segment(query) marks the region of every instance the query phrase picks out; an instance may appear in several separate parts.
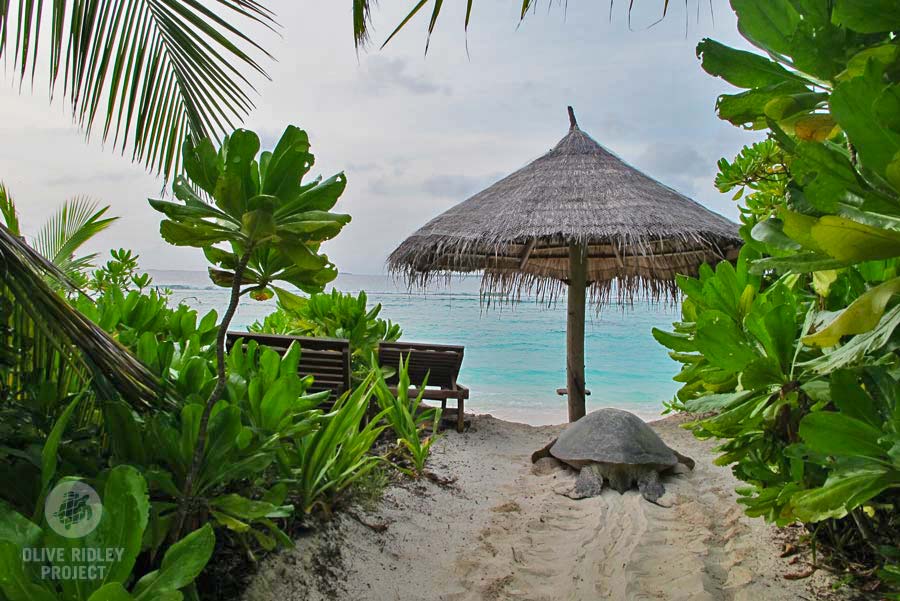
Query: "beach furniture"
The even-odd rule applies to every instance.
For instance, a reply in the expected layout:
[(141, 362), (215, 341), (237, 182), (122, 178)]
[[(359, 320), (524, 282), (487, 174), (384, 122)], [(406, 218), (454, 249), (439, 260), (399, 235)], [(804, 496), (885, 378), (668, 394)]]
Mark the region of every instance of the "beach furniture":
[(464, 402), (469, 396), (469, 389), (459, 384), (457, 380), (464, 354), (464, 346), (428, 344), (404, 342), (381, 342), (379, 346), (379, 366), (393, 369), (395, 373), (386, 380), (395, 393), (398, 380), (396, 372), (402, 358), (409, 361), (410, 395), (417, 395), (420, 391), (427, 375), (427, 387), (423, 392), (423, 399), (441, 401), (441, 410), (446, 411), (448, 398), (457, 400), (456, 415), (456, 425), (458, 433), (464, 430)]
[(350, 389), (351, 355), (348, 340), (320, 337), (309, 337), (251, 333), (247, 332), (229, 331), (227, 334), (226, 345), (229, 351), (240, 337), (245, 345), (251, 340), (255, 341), (260, 345), (269, 347), (281, 354), (285, 353), (292, 342), (297, 341), (302, 349), (297, 372), (301, 377), (311, 375), (314, 380), (308, 392), (330, 391), (332, 395), (331, 402), (336, 401), (342, 394)]

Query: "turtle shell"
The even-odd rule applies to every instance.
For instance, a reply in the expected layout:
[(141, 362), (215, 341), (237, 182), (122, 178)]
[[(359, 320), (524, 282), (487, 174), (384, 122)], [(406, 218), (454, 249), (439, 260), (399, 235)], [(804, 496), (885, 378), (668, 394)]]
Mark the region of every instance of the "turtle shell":
[(604, 408), (589, 413), (565, 429), (550, 449), (550, 455), (573, 466), (582, 466), (593, 462), (616, 464), (643, 465), (655, 465), (661, 468), (671, 467), (678, 463), (678, 457), (663, 441), (650, 426), (634, 414), (616, 408)]

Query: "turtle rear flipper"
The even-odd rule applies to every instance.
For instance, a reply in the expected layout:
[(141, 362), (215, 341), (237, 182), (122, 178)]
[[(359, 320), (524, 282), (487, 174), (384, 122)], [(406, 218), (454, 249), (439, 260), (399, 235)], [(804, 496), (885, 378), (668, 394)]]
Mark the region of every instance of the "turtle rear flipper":
[(573, 490), (566, 494), (569, 498), (578, 499), (593, 497), (600, 495), (604, 484), (604, 479), (599, 466), (595, 464), (591, 464), (582, 468), (577, 479)]
[(665, 493), (665, 489), (660, 480), (658, 471), (655, 469), (647, 469), (638, 477), (637, 482), (638, 488), (644, 498), (648, 501), (655, 503)]
[(547, 445), (536, 451), (531, 455), (531, 459), (532, 463), (536, 463), (540, 459), (552, 456), (550, 452), (551, 447), (556, 443), (557, 439), (554, 439), (547, 444)]
[(680, 463), (685, 465), (691, 470), (693, 470), (695, 466), (695, 461), (691, 458), (682, 454), (675, 450), (671, 449), (677, 458)]

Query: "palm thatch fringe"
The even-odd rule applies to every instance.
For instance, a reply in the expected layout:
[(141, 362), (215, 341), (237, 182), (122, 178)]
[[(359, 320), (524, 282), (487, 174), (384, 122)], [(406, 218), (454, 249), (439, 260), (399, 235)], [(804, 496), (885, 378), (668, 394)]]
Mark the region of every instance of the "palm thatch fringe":
[[(25, 348), (14, 340), (17, 335), (16, 326), (21, 327), (23, 314), (33, 326), (33, 336), (57, 352), (63, 362), (74, 364), (76, 370), (91, 374), (91, 385), (102, 399), (115, 389), (131, 406), (149, 408), (163, 400), (162, 387), (157, 377), (108, 334), (68, 304), (44, 279), (44, 274), (62, 283), (67, 283), (65, 275), (6, 228), (0, 224), (0, 288), (14, 300), (13, 316), (4, 316), (4, 322), (11, 330), (8, 334), (13, 340), (3, 341), (13, 348)], [(5, 387), (10, 382), (0, 382)]]

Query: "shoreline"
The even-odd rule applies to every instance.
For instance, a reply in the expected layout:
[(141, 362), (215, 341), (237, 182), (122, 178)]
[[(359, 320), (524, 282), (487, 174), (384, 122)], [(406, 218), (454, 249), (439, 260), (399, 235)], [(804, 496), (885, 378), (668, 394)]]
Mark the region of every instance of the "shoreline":
[(487, 601), (526, 600), (660, 599), (733, 601), (744, 600), (846, 599), (844, 593), (831, 591), (832, 578), (821, 570), (801, 579), (806, 560), (801, 554), (779, 557), (792, 528), (781, 530), (745, 516), (733, 490), (738, 484), (729, 469), (712, 465), (714, 442), (697, 440), (680, 426), (691, 417), (676, 414), (649, 423), (669, 445), (697, 461), (695, 470), (665, 477), (664, 508), (646, 502), (635, 489), (622, 494), (607, 489), (598, 497), (576, 501), (562, 495), (576, 479), (572, 470), (534, 467), (529, 455), (557, 435), (563, 426), (535, 426), (501, 420), (489, 415), (474, 415), (465, 434), (447, 430), (435, 444), (428, 468), (439, 478), (454, 479), (452, 484), (442, 486), (428, 480), (397, 480), (387, 488), (381, 501), (370, 512), (356, 506), (337, 514), (317, 532), (297, 540), (297, 548), (279, 553), (263, 562), (244, 593), (244, 601), (393, 600)]

